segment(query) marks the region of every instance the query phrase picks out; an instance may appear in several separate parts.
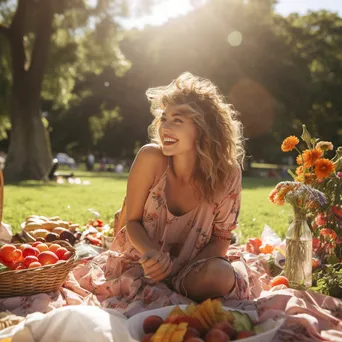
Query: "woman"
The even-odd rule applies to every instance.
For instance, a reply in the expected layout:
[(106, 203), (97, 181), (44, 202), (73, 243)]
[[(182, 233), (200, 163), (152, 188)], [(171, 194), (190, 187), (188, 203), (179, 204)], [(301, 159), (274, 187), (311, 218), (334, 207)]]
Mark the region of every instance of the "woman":
[(108, 298), (111, 306), (116, 302), (124, 298), (126, 303), (145, 299), (146, 286), (156, 286), (161, 290), (160, 295), (167, 288), (193, 300), (201, 301), (207, 298), (221, 297), (242, 299), (250, 297), (246, 276), (232, 266), (225, 257), (231, 240), (231, 231), (235, 228), (240, 206), (241, 182), (241, 166), (244, 156), (240, 122), (236, 120), (234, 111), (224, 101), (217, 88), (208, 80), (184, 73), (167, 86), (149, 89), (147, 93), (155, 119), (150, 127), (150, 134), (153, 143), (143, 146), (138, 153), (132, 166), (128, 180), (126, 202), (127, 211), (126, 224), (116, 236), (111, 250), (93, 261), (93, 271), (103, 273), (104, 279), (94, 282), (87, 272), (76, 269), (75, 274), (82, 287), (95, 292), (100, 300)]

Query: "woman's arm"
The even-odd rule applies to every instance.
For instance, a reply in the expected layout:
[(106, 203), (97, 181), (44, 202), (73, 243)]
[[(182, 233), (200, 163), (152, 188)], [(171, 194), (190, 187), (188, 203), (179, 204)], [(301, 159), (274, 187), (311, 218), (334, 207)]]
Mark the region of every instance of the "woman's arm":
[(203, 248), (194, 258), (190, 260), (190, 263), (193, 263), (201, 259), (213, 257), (222, 257), (226, 256), (226, 254), (230, 245), (230, 240), (223, 240), (216, 238), (212, 238)]
[(130, 240), (133, 246), (142, 254), (144, 254), (152, 249), (159, 249), (157, 244), (150, 240), (142, 224), (142, 220), (144, 208), (150, 189), (159, 173), (161, 172), (164, 162), (164, 157), (158, 147), (150, 144), (142, 147), (138, 153), (134, 161), (129, 174), (127, 186), (126, 203), (127, 210), (126, 223), (126, 229)]
[(215, 218), (213, 222), (212, 233), (209, 241), (203, 248), (190, 262), (191, 263), (201, 259), (217, 256), (224, 257), (226, 254), (230, 245), (232, 230), (236, 228), (237, 220), (239, 214), (241, 198), (241, 170), (237, 169), (235, 173), (233, 174), (229, 188), (227, 188), (223, 198), (216, 209), (217, 211)]
[(145, 276), (150, 278), (155, 281), (160, 281), (166, 277), (170, 273), (172, 265), (169, 254), (165, 253), (160, 250), (160, 246), (149, 238), (142, 224), (144, 208), (149, 192), (156, 179), (164, 170), (167, 164), (164, 156), (158, 147), (154, 145), (145, 145), (139, 152), (132, 166), (128, 179), (126, 200), (127, 208), (127, 215), (126, 230), (129, 238), (132, 244), (142, 255), (140, 262), (144, 270)]

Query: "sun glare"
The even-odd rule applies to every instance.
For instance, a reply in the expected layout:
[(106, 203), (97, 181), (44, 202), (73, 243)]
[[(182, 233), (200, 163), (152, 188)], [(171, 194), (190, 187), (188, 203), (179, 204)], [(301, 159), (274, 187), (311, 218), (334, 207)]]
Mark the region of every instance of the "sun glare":
[(164, 23), (169, 19), (182, 15), (184, 15), (189, 12), (192, 8), (189, 0), (165, 0), (154, 6), (151, 10), (150, 14), (145, 16), (138, 19), (133, 19), (125, 20), (125, 25), (132, 27), (137, 27), (141, 28), (146, 25), (160, 25)]

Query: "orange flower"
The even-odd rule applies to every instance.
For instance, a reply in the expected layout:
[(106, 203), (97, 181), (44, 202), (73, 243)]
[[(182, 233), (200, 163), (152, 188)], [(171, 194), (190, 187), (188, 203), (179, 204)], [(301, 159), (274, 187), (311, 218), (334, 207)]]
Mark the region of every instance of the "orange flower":
[(321, 235), (324, 237), (327, 237), (332, 239), (335, 240), (337, 236), (337, 234), (334, 230), (326, 228), (322, 228), (324, 229), (321, 229), (320, 234)]
[(297, 167), (295, 172), (297, 175), (301, 175), (303, 172), (303, 166), (298, 166), (300, 167)]
[(315, 258), (312, 258), (312, 268), (315, 269), (319, 267), (320, 266), (320, 262), (319, 259)]
[(302, 165), (303, 161), (301, 153), (300, 156), (299, 154), (296, 158), (296, 161), (298, 165)]
[(314, 163), (315, 167), (314, 171), (317, 177), (321, 179), (327, 178), (333, 171), (334, 173), (334, 166), (333, 162), (328, 159), (324, 158), (320, 159), (319, 159)]
[(279, 196), (279, 193), (278, 193), (274, 196), (274, 201), (272, 202), (278, 205), (281, 206), (285, 204), (285, 200), (284, 196)]
[(304, 166), (305, 168), (309, 168), (313, 166), (314, 164), (323, 154), (322, 150), (318, 149), (313, 149), (311, 150), (306, 150), (303, 152)]
[(306, 184), (311, 184), (316, 181), (317, 178), (316, 175), (309, 173), (305, 173), (305, 177), (304, 182)]
[(273, 198), (273, 202), (276, 204), (281, 206), (282, 205), (285, 203), (285, 197), (288, 192), (294, 189), (293, 185), (285, 185), (280, 188)]
[(295, 136), (288, 136), (283, 142), (281, 146), (281, 150), (284, 152), (287, 152), (292, 151), (299, 142), (299, 139)]
[(269, 195), (268, 197), (271, 202), (274, 203), (274, 199), (277, 193), (277, 189), (273, 189)]
[(300, 174), (297, 175), (299, 176), (295, 177), (295, 179), (296, 182), (300, 182), (302, 183), (309, 184), (313, 183), (316, 179), (316, 175), (309, 173), (302, 173)]
[(295, 182), (299, 182), (304, 183), (304, 175), (302, 174), (294, 178)]

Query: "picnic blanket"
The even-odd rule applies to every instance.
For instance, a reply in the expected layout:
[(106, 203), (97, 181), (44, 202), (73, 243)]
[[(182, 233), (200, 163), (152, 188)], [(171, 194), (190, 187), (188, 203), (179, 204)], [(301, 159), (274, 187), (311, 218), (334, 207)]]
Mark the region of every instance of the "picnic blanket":
[[(273, 341), (342, 341), (342, 300), (310, 291), (301, 291), (287, 288), (281, 285), (271, 288), (270, 283), (271, 277), (268, 272), (268, 264), (264, 256), (245, 255), (244, 261), (247, 267), (250, 288), (253, 299), (249, 300), (224, 300), (223, 305), (229, 307), (233, 307), (243, 310), (256, 311), (261, 322), (271, 317), (286, 317), (286, 322), (277, 333)], [(78, 266), (70, 273), (61, 291), (50, 293), (43, 293), (25, 297), (15, 297), (0, 299), (0, 311), (9, 311), (14, 314), (23, 316), (35, 312), (48, 312), (56, 308), (68, 305), (89, 305), (107, 308), (114, 308), (128, 317), (132, 316), (140, 312), (175, 304), (189, 304), (190, 300), (171, 290), (163, 283), (156, 284), (146, 283), (143, 287), (143, 291), (133, 298), (117, 297), (108, 297), (100, 293), (96, 295), (90, 291), (91, 287), (97, 288), (104, 284), (106, 280), (103, 273), (98, 265), (104, 264), (112, 250), (101, 254), (88, 263), (84, 267)], [(82, 288), (79, 281), (81, 274), (90, 264), (97, 265), (94, 269), (92, 282)], [(228, 252), (228, 257), (232, 260), (240, 259), (244, 250), (244, 246), (231, 246)]]

